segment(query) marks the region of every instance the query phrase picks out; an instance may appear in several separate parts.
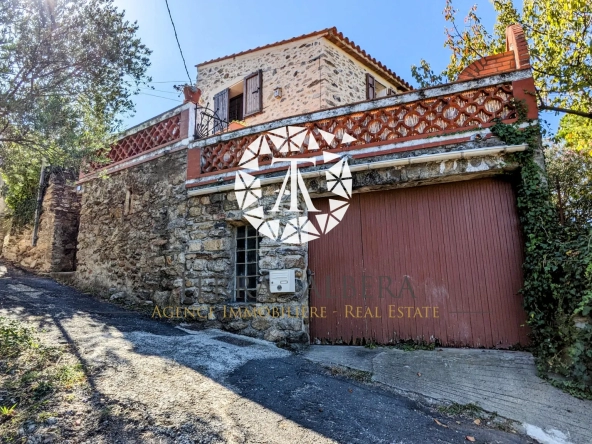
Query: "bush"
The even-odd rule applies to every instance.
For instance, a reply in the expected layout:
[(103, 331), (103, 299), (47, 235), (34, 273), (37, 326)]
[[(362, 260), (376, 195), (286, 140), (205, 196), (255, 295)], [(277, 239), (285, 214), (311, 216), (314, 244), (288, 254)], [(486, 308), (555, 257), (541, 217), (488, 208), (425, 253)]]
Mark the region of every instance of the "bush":
[[(578, 210), (577, 205), (582, 209), (589, 208), (589, 203), (583, 193), (578, 193), (578, 198), (560, 201), (565, 205), (567, 201), (571, 206), (569, 210), (564, 206), (561, 214), (558, 195), (554, 199), (549, 187), (556, 183), (555, 176), (551, 176), (552, 181), (535, 161), (535, 154), (540, 146), (540, 127), (533, 123), (521, 129), (520, 124), (526, 122), (521, 112), (522, 117), (514, 124), (495, 123), (492, 133), (508, 144), (528, 143), (527, 151), (514, 155), (521, 167), (517, 204), (525, 241), (524, 282), (522, 292), (539, 372), (554, 384), (581, 398), (592, 398), (592, 322), (590, 318), (592, 294), (592, 237), (587, 212)], [(572, 165), (566, 177), (571, 181), (573, 191), (578, 190), (583, 178), (574, 178), (575, 171), (587, 171), (586, 167), (576, 168)], [(552, 377), (554, 373), (564, 378)], [(556, 170), (550, 168), (551, 174)]]

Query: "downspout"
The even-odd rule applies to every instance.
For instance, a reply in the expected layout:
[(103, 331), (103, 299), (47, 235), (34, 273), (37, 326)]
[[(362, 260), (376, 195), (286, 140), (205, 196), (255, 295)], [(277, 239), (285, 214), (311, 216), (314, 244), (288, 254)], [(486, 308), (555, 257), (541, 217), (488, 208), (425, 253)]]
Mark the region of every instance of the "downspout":
[(43, 197), (43, 191), (45, 179), (45, 171), (46, 167), (45, 163), (45, 159), (42, 160), (38, 192), (34, 221), (33, 233), (31, 246), (36, 246), (38, 238), (39, 221), (42, 207)]

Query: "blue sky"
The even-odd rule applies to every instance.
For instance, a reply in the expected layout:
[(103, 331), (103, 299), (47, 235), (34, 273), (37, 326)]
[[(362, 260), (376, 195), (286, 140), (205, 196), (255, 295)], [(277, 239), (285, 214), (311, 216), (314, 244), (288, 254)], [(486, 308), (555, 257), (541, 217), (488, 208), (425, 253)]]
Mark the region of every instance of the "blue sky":
[[(199, 0), (168, 0), (192, 81), (197, 75), (195, 65), (200, 62), (333, 26), (410, 83), (414, 84), (409, 67), (425, 57), (438, 71), (448, 63), (449, 51), (443, 47), (445, 22), (442, 13), (445, 0), (416, 0), (411, 2), (400, 0), (260, 0), (243, 1), (233, 0), (210, 1)], [(115, 0), (115, 5), (124, 10), (129, 21), (138, 21), (140, 38), (153, 52), (149, 72), (154, 90), (145, 90), (135, 98), (136, 114), (125, 121), (126, 126), (137, 124), (181, 103), (181, 99), (171, 86), (188, 81), (172, 28), (164, 0)], [(479, 13), (487, 29), (492, 29), (495, 17), (493, 8), (488, 0), (455, 0), (455, 6), (464, 15), (474, 3), (478, 3)], [(544, 116), (552, 121), (558, 120), (552, 116)]]

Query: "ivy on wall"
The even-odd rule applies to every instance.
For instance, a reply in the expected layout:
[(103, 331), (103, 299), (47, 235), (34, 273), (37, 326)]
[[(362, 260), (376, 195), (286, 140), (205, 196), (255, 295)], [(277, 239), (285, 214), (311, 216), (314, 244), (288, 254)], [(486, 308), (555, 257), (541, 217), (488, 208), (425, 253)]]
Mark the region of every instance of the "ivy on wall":
[(535, 161), (541, 145), (541, 133), (539, 124), (526, 119), (526, 109), (524, 103), (518, 103), (519, 117), (515, 123), (509, 124), (498, 122), (491, 128), (492, 133), (507, 144), (528, 144), (527, 150), (512, 156), (521, 166), (520, 182), (518, 186), (517, 206), (525, 240), (524, 285), (522, 291), (536, 357), (539, 373), (552, 383), (579, 397), (592, 399), (592, 237), (587, 227), (574, 228), (560, 225), (557, 210), (551, 199), (546, 173)]

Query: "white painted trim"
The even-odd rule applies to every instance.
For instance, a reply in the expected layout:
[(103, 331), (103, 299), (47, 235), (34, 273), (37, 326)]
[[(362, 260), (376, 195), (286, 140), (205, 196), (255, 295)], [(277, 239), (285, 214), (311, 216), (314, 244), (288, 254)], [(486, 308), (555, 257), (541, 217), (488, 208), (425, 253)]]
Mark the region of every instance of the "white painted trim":
[(186, 138), (173, 143), (172, 143), (161, 148), (141, 155), (132, 159), (110, 166), (105, 167), (83, 176), (77, 181), (78, 185), (96, 178), (103, 174), (107, 174), (108, 175), (121, 170), (129, 168), (169, 153), (173, 151), (177, 151), (181, 149), (185, 149), (190, 139)]
[[(350, 171), (355, 172), (423, 163), (439, 162), (443, 161), (468, 158), (473, 157), (499, 155), (503, 154), (524, 151), (527, 147), (526, 143), (521, 145), (499, 146), (475, 149), (462, 150), (443, 153), (425, 155), (374, 162), (370, 162), (356, 165), (350, 165)], [(194, 190), (189, 190), (187, 193), (189, 197), (234, 190), (234, 183), (211, 187), (206, 187)], [(262, 186), (284, 181), (284, 174), (272, 177), (259, 179)], [(302, 172), (303, 179), (307, 179), (317, 177), (323, 177), (326, 170), (318, 170), (309, 172)]]
[(191, 140), (193, 139), (195, 133), (196, 115), (196, 105), (193, 103), (188, 103), (192, 106), (189, 107), (189, 115), (188, 134), (185, 136)]
[[(127, 129), (121, 133), (117, 139), (117, 141), (143, 130), (159, 122), (167, 119), (182, 112), (187, 108), (191, 109), (192, 103), (188, 102), (189, 103), (182, 104), (175, 107), (150, 119), (143, 122), (132, 127)], [(190, 131), (188, 137), (193, 137), (193, 131)]]
[(240, 130), (213, 136), (190, 143), (188, 149), (200, 148), (221, 142), (267, 131), (289, 125), (297, 125), (351, 114), (423, 100), (444, 95), (455, 94), (469, 90), (530, 78), (532, 74), (530, 69), (526, 69), (468, 81), (453, 83), (425, 89), (416, 90), (409, 92), (374, 100), (361, 102), (336, 108), (299, 115), (257, 125)]
[[(484, 129), (476, 129), (458, 133), (446, 134), (438, 136), (432, 136), (419, 139), (415, 139), (399, 142), (395, 138), (392, 143), (371, 147), (369, 148), (363, 145), (339, 154), (352, 157), (361, 154), (376, 156), (380, 156), (387, 152), (397, 149), (401, 149), (414, 147), (428, 143), (437, 143), (444, 145), (452, 143), (456, 143), (459, 138), (464, 138), (476, 139), (478, 135), (483, 139), (492, 134), (488, 127)], [(200, 182), (207, 182), (213, 179), (225, 181), (234, 179), (235, 171), (226, 171), (222, 170), (219, 174), (199, 177), (185, 181), (187, 185), (199, 186)], [(323, 158), (322, 151), (319, 151), (317, 155), (309, 160), (315, 160), (317, 165), (323, 163)], [(259, 172), (264, 173), (266, 170), (278, 168), (271, 165), (265, 165), (260, 168)], [(521, 124), (521, 128), (528, 124)]]

